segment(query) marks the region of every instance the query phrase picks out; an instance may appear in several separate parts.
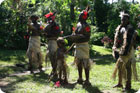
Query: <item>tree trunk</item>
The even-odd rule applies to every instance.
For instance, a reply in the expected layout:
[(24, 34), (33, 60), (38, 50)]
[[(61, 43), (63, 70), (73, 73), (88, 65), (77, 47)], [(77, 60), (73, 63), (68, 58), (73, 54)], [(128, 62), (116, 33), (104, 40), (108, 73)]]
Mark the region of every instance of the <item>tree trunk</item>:
[(136, 0), (132, 0), (133, 5), (134, 3), (134, 1)]
[(75, 1), (73, 0), (72, 1), (70, 5), (70, 11), (71, 15), (70, 13), (71, 19), (72, 20), (74, 21), (75, 19), (74, 9), (74, 5)]

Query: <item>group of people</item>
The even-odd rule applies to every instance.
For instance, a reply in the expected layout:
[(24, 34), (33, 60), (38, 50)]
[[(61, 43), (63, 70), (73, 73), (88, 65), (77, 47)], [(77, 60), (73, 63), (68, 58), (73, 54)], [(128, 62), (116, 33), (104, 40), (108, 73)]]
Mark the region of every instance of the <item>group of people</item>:
[[(89, 82), (90, 69), (91, 63), (90, 65), (89, 50), (89, 46), (88, 42), (90, 39), (91, 31), (90, 27), (86, 21), (88, 18), (90, 9), (88, 7), (80, 13), (76, 29), (75, 30), (71, 35), (64, 37), (59, 37), (61, 33), (59, 25), (55, 22), (55, 13), (49, 12), (51, 13), (46, 14), (45, 17), (47, 20), (47, 24), (45, 28), (41, 28), (43, 27), (41, 25), (37, 23), (38, 16), (34, 15), (33, 14), (30, 18), (31, 22), (28, 25), (28, 32), (30, 35), (27, 53), (27, 55), (29, 59), (29, 68), (32, 74), (33, 72), (33, 67), (35, 63), (37, 67), (41, 72), (42, 70), (42, 56), (40, 46), (40, 36), (43, 32), (43, 35), (47, 38), (48, 42), (47, 56), (50, 59), (52, 68), (51, 76), (59, 78), (63, 83), (68, 83), (67, 76), (67, 69), (68, 67), (65, 61), (65, 54), (67, 53), (67, 49), (65, 47), (65, 43), (64, 38), (65, 38), (72, 41), (76, 46), (74, 56), (74, 60), (77, 66), (78, 70), (79, 77), (77, 81), (78, 83), (82, 84), (91, 85), (90, 80)], [(117, 77), (116, 76), (117, 71), (118, 73), (118, 84), (113, 87), (123, 87), (122, 81), (123, 79), (126, 81), (125, 90), (130, 90), (131, 88), (131, 80), (132, 72), (136, 72), (132, 74), (134, 75), (136, 79), (138, 79), (137, 77), (136, 64), (134, 52), (136, 44), (137, 34), (132, 25), (130, 24), (129, 19), (129, 15), (125, 13), (121, 13), (121, 24), (117, 27), (114, 40), (113, 51), (114, 57), (117, 59), (116, 66), (113, 73), (113, 78)], [(82, 75), (83, 69), (84, 67), (86, 80), (84, 82)]]
[(39, 68), (40, 71), (42, 71), (42, 56), (40, 46), (40, 35), (42, 34), (47, 38), (48, 42), (47, 56), (46, 59), (48, 56), (51, 62), (52, 70), (50, 76), (54, 77), (58, 77), (60, 80), (61, 81), (65, 83), (68, 83), (67, 76), (67, 69), (68, 67), (65, 61), (65, 55), (67, 52), (66, 48), (65, 47), (65, 43), (64, 38), (70, 40), (75, 43), (76, 47), (75, 52), (75, 62), (77, 65), (78, 69), (79, 77), (77, 81), (79, 83), (83, 83), (82, 72), (83, 68), (85, 69), (86, 79), (84, 83), (90, 85), (89, 78), (90, 63), (89, 60), (89, 47), (88, 42), (90, 38), (90, 27), (87, 23), (86, 21), (89, 15), (88, 13), (90, 9), (88, 7), (80, 13), (78, 23), (76, 29), (72, 34), (65, 37), (59, 37), (61, 33), (59, 25), (55, 22), (55, 13), (49, 12), (51, 13), (46, 14), (45, 17), (47, 20), (47, 24), (45, 28), (42, 28), (37, 22), (38, 17), (35, 15), (31, 16), (30, 18), (31, 22), (28, 25), (28, 32), (30, 35), (28, 48), (27, 53), (27, 55), (29, 59), (29, 68), (32, 74), (33, 72), (33, 67), (35, 63), (36, 65), (36, 67)]

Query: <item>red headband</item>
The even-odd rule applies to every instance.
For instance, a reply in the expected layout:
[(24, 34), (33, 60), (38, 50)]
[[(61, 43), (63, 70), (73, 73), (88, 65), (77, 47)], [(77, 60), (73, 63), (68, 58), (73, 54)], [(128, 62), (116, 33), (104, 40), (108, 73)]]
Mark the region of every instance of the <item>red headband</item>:
[(53, 14), (52, 12), (49, 13), (44, 16), (47, 18), (48, 18), (54, 15)]

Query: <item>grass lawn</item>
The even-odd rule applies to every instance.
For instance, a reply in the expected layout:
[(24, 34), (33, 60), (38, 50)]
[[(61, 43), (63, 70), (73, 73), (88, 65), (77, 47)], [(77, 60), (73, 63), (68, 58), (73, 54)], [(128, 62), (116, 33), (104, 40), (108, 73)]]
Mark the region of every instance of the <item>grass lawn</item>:
[[(9, 93), (121, 93), (122, 89), (115, 89), (111, 87), (117, 84), (117, 80), (115, 81), (111, 79), (111, 75), (114, 67), (115, 65), (115, 60), (112, 58), (111, 51), (112, 53), (111, 49), (106, 49), (103, 47), (94, 45), (92, 48), (93, 51), (94, 49), (96, 55), (92, 57), (95, 64), (92, 67), (90, 75), (90, 79), (92, 86), (86, 88), (81, 85), (76, 83), (78, 77), (77, 68), (71, 65), (73, 61), (74, 58), (72, 56), (68, 56), (66, 60), (70, 70), (69, 79), (68, 77), (69, 84), (67, 85), (62, 85), (59, 87), (55, 87), (53, 81), (49, 81), (48, 78), (49, 74), (51, 70), (51, 66), (50, 65), (46, 68), (45, 72), (33, 74), (29, 74), (29, 71), (26, 71), (27, 67), (27, 57), (25, 56), (26, 52), (27, 51), (15, 50), (0, 50), (0, 87), (4, 92)], [(132, 85), (133, 91), (129, 93), (135, 93), (140, 87), (140, 82), (132, 81)], [(25, 64), (25, 66), (24, 68), (18, 67), (17, 68), (16, 64), (19, 63)], [(43, 55), (45, 56), (45, 48), (42, 48)], [(44, 62), (44, 67), (46, 67), (46, 65)], [(140, 67), (140, 62), (138, 64)], [(84, 74), (83, 72), (83, 76), (85, 76)], [(140, 76), (140, 73), (138, 73), (139, 74)]]

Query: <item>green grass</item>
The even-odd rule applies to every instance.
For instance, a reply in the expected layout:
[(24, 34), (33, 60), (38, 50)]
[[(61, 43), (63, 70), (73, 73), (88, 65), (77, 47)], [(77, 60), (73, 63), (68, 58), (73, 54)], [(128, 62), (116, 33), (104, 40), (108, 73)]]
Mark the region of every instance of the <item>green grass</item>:
[[(38, 73), (34, 75), (30, 74), (24, 75), (13, 75), (11, 74), (18, 73), (22, 73), (26, 70), (25, 69), (18, 67), (15, 66), (15, 64), (20, 63), (25, 64), (27, 67), (27, 57), (25, 56), (26, 52), (27, 51), (23, 51), (17, 50), (19, 51), (9, 50), (0, 50), (0, 88), (7, 93), (99, 93), (103, 92), (107, 93), (121, 93), (122, 89), (113, 89), (112, 86), (116, 84), (117, 84), (117, 80), (115, 81), (111, 79), (111, 75), (114, 67), (115, 65), (115, 61), (112, 57), (111, 53), (111, 49), (107, 49), (101, 46), (96, 46), (95, 44), (92, 48), (92, 50), (96, 52), (95, 54), (98, 54), (92, 57), (95, 64), (92, 67), (90, 75), (90, 79), (92, 86), (86, 88), (79, 84), (76, 84), (76, 83), (78, 76), (77, 69), (76, 67), (71, 65), (73, 61), (74, 58), (72, 56), (68, 56), (66, 60), (70, 70), (70, 72), (68, 80), (70, 84), (64, 86), (62, 85), (58, 88), (55, 87), (53, 81), (48, 82), (48, 75), (52, 69), (49, 67), (48, 66), (44, 73)], [(132, 87), (136, 92), (140, 87), (140, 83), (135, 81), (132, 81)], [(43, 54), (45, 57), (45, 54), (46, 48), (42, 49)], [(83, 72), (83, 74), (85, 80), (85, 76)], [(44, 67), (46, 66), (44, 62)], [(140, 63), (137, 64), (140, 66)], [(135, 92), (130, 92), (133, 93)]]

